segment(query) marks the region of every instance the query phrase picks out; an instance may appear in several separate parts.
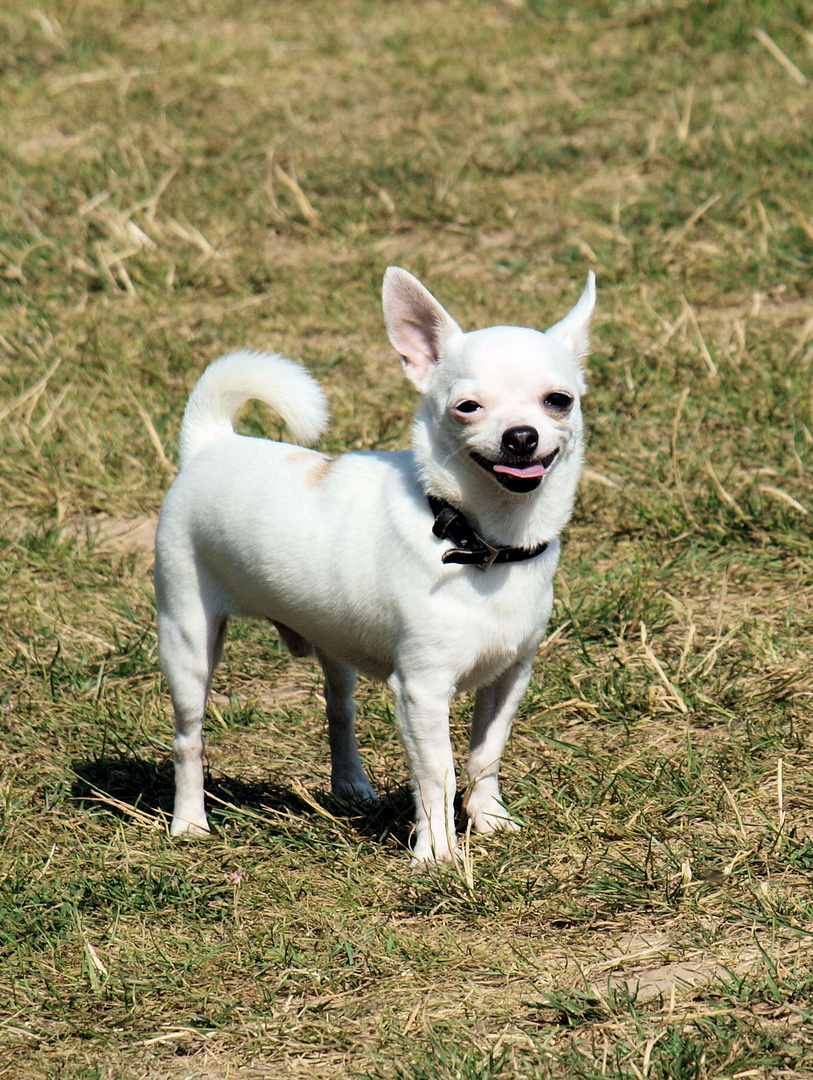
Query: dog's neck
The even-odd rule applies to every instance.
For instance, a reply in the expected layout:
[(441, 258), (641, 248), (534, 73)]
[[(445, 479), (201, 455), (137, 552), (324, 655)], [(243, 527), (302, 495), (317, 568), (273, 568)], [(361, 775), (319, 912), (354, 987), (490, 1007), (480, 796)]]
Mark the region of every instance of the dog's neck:
[(461, 511), (480, 535), (488, 538), (489, 542), (502, 547), (532, 548), (555, 539), (571, 515), (579, 478), (581, 449), (578, 444), (566, 448), (559, 461), (537, 490), (528, 494), (514, 494), (502, 488), (488, 475), (471, 462), (454, 458), (441, 459), (441, 451), (433, 444), (426, 424), (420, 417), (413, 428), (413, 449), (421, 485), (425, 493), (441, 499)]
[(441, 499), (429, 494), (428, 501), (436, 520), (432, 530), (438, 538), (451, 541), (452, 546), (443, 553), (442, 562), (477, 566), (483, 571), (487, 571), (492, 565), (514, 562), (522, 562), (533, 559), (542, 554), (550, 547), (549, 542), (544, 542), (532, 548), (506, 547), (495, 547), (477, 533), (462, 513)]

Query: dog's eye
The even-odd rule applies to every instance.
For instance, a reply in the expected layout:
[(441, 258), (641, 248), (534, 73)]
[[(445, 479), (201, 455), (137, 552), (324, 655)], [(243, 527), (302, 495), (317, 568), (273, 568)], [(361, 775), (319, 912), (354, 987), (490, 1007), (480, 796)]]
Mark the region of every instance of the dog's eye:
[(559, 392), (553, 392), (548, 395), (544, 401), (545, 406), (557, 412), (563, 413), (568, 411), (573, 406), (573, 399), (570, 395)]
[(458, 403), (453, 407), (455, 412), (466, 414), (473, 414), (481, 410), (482, 406), (478, 402), (468, 399)]

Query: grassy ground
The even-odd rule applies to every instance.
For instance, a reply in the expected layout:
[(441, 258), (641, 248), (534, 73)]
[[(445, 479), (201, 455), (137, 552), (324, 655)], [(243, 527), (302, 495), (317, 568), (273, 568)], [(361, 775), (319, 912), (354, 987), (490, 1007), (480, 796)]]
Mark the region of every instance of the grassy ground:
[[(0, 14), (0, 725), (0, 1077), (151, 1080), (158, 1077), (557, 1078), (813, 1077), (813, 483), (813, 148), (813, 3), (763, 0), (428, 2), (197, 0), (8, 2)], [(361, 687), (363, 754), (386, 801), (374, 819), (347, 818), (331, 803), (318, 678), (261, 626), (234, 626), (208, 723), (214, 836), (203, 843), (168, 840), (170, 715), (156, 660), (149, 531), (172, 474), (184, 398), (204, 364), (229, 347), (276, 348), (305, 361), (325, 384), (335, 413), (326, 448), (405, 446), (414, 402), (385, 339), (378, 302), (381, 273), (392, 262), (418, 273), (466, 328), (508, 321), (544, 327), (569, 309), (592, 266), (600, 280), (588, 403), (589, 469), (566, 541), (554, 621), (506, 758), (504, 791), (525, 830), (473, 845), (467, 870), (410, 871), (406, 775), (384, 690)], [(246, 429), (275, 431), (274, 418), (250, 410)], [(459, 701), (453, 727), (462, 747), (470, 702)]]

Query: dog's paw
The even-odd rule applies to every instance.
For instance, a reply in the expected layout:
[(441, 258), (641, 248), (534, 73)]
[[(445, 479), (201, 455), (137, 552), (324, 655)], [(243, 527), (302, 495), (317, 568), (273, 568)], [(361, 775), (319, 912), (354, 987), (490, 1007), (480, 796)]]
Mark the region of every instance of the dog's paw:
[(171, 836), (175, 837), (186, 836), (206, 836), (210, 835), (210, 831), (207, 825), (202, 826), (190, 821), (178, 817), (174, 817), (171, 822), (170, 831)]
[(442, 843), (435, 842), (431, 836), (427, 835), (418, 837), (412, 850), (411, 867), (417, 867), (441, 863), (454, 863), (463, 858), (463, 852), (455, 843), (453, 847), (444, 839)]
[(368, 810), (377, 809), (380, 805), (379, 797), (366, 776), (358, 778), (333, 777), (331, 782), (332, 794), (339, 800), (353, 806)]
[(467, 805), (467, 812), (471, 820), (474, 831), (483, 834), (489, 834), (499, 831), (508, 831), (515, 832), (520, 830), (520, 826), (510, 815), (504, 806), (498, 799), (491, 795), (485, 798), (478, 799), (474, 793), (470, 798)]

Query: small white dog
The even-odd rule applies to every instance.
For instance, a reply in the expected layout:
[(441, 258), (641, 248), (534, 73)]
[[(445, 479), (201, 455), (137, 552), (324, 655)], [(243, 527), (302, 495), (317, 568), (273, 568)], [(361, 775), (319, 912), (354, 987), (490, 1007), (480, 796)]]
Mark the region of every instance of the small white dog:
[(571, 513), (582, 461), (581, 370), (595, 298), (594, 274), (572, 312), (546, 332), (502, 325), (466, 334), (416, 278), (400, 268), (389, 268), (384, 279), (383, 308), (390, 341), (403, 360), (406, 375), (424, 396), (410, 451), (347, 453), (335, 459), (299, 446), (237, 435), (232, 425), (238, 409), (250, 397), (272, 404), (297, 440), (314, 441), (327, 422), (323, 393), (302, 367), (280, 356), (240, 352), (220, 358), (205, 371), (189, 400), (182, 425), (179, 475), (165, 499), (157, 533), (156, 578), (161, 662), (168, 681), (176, 719), (174, 746), (176, 789), (172, 835), (209, 832), (204, 806), (202, 725), (206, 701), (230, 615), (271, 619), (295, 656), (315, 652), (323, 668), (334, 794), (359, 805), (378, 800), (360, 760), (354, 728), (353, 690), (357, 671), (388, 682), (395, 695), (397, 723), (410, 770), (416, 812), (415, 862), (455, 858), (455, 770), (449, 732), (449, 703), (456, 690), (476, 690), (468, 766), (467, 814), (478, 832), (517, 828), (504, 807), (497, 782), (500, 759), (551, 612), (560, 532)]

